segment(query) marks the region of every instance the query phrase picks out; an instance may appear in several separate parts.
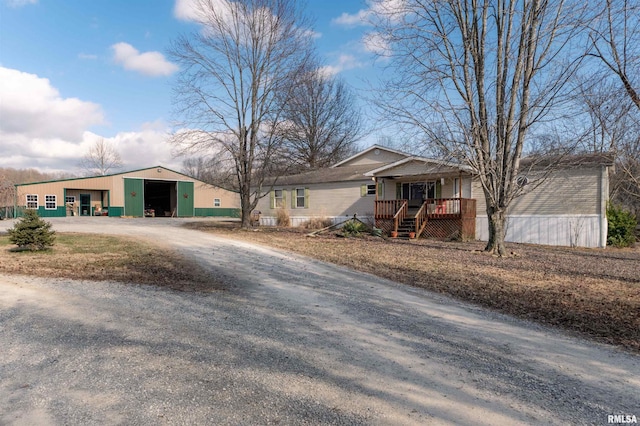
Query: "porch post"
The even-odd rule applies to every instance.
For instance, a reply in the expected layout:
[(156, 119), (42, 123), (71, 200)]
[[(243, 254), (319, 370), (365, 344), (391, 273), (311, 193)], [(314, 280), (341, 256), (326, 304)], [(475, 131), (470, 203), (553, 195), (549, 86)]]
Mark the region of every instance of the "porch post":
[(379, 194), (378, 193), (378, 184), (377, 177), (373, 177), (374, 182), (375, 186), (375, 192), (374, 211), (374, 221), (378, 216), (378, 211), (377, 213), (378, 207), (378, 202), (377, 204)]

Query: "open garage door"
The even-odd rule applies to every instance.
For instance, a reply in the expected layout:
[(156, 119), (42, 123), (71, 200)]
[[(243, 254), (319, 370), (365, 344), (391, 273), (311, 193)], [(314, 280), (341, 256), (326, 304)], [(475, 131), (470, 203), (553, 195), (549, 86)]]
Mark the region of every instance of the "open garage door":
[(177, 202), (176, 181), (152, 180), (144, 180), (144, 186), (145, 190), (144, 194), (145, 210), (149, 212), (153, 211), (153, 217), (170, 217), (175, 215), (176, 213)]

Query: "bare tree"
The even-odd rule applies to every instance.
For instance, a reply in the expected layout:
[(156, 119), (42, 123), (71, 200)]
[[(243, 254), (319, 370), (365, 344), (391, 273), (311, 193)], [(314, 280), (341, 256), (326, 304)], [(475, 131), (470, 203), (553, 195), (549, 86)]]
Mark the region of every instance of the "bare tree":
[[(610, 138), (610, 149), (616, 153), (616, 171), (613, 178), (612, 195), (618, 202), (635, 211), (637, 215), (640, 210), (640, 73), (640, 5), (637, 1), (621, 0), (602, 0), (602, 12), (591, 26), (589, 36), (593, 47), (588, 55), (596, 59), (601, 66), (590, 77), (597, 95), (590, 98), (590, 109), (598, 111), (604, 110), (604, 114), (597, 117), (598, 128), (603, 129), (607, 123), (610, 128), (621, 129), (616, 134), (606, 133)], [(621, 89), (625, 93), (631, 104), (622, 101)]]
[(640, 110), (640, 75), (638, 71), (640, 67), (640, 4), (635, 0), (602, 0), (603, 7), (601, 14), (591, 27), (590, 38), (593, 49), (589, 54), (601, 62), (609, 73), (613, 74), (622, 84), (629, 97), (636, 107)]
[(251, 227), (250, 214), (265, 191), (262, 187), (265, 178), (272, 173), (281, 143), (279, 136), (283, 110), (282, 99), (288, 100), (297, 75), (305, 66), (311, 54), (309, 31), (295, 0), (247, 0), (243, 1), (211, 0), (194, 0), (198, 22), (202, 28), (196, 33), (178, 38), (173, 44), (169, 54), (182, 67), (175, 88), (176, 112), (182, 121), (180, 130), (175, 133), (173, 141), (186, 151), (223, 151), (233, 162), (233, 169), (241, 201), (242, 227)]
[(395, 74), (386, 84), (378, 104), (387, 118), (391, 118), (400, 126), (414, 130), (419, 138), (470, 166), (479, 179), (486, 201), (489, 230), (489, 240), (485, 250), (501, 255), (505, 254), (506, 213), (511, 203), (523, 190), (516, 180), (521, 170), (520, 161), (528, 138), (536, 124), (554, 118), (567, 93), (566, 87), (578, 64), (570, 61), (569, 49), (572, 38), (579, 29), (579, 17), (572, 15), (584, 10), (561, 0), (456, 0), (434, 1), (408, 0), (401, 2), (379, 0), (375, 3), (379, 16), (374, 23), (378, 34), (370, 39), (378, 40)]
[(201, 156), (188, 158), (183, 161), (183, 165), (182, 172), (187, 175), (207, 183), (229, 189), (235, 189), (236, 181), (234, 180), (233, 165), (233, 161), (216, 155), (207, 157)]
[(361, 115), (355, 104), (355, 96), (342, 80), (326, 73), (321, 68), (315, 67), (300, 74), (289, 99), (282, 102), (285, 107), (283, 115), (283, 134), (285, 154), (294, 166), (293, 171), (316, 169), (328, 166), (354, 154), (357, 149), (356, 144), (363, 134)]
[(102, 138), (95, 142), (80, 162), (80, 166), (90, 175), (107, 175), (110, 171), (119, 169), (123, 165), (120, 155), (114, 147), (113, 147)]

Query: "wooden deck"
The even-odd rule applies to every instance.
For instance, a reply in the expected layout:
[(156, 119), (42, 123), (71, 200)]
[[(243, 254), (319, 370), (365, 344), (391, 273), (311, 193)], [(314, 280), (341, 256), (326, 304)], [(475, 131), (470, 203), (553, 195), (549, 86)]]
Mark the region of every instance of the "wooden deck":
[(414, 233), (416, 237), (423, 236), (429, 236), (437, 238), (452, 238), (457, 237), (465, 239), (475, 239), (476, 200), (463, 198), (442, 198), (438, 199), (428, 199), (417, 209), (410, 209), (408, 201), (404, 199), (390, 200), (375, 200), (375, 216), (376, 226), (382, 228), (390, 234), (394, 233), (399, 236), (409, 236), (409, 233)]

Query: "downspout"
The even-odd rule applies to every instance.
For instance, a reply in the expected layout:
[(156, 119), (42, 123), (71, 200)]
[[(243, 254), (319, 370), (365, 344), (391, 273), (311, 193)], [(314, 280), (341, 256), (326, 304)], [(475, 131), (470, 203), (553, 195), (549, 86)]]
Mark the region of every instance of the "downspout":
[(607, 244), (608, 226), (608, 222), (606, 214), (607, 207), (609, 199), (609, 189), (608, 170), (608, 166), (602, 164), (601, 169), (601, 177), (600, 187), (601, 191), (600, 198), (600, 213), (599, 217), (600, 225), (600, 235), (599, 248), (605, 248)]

